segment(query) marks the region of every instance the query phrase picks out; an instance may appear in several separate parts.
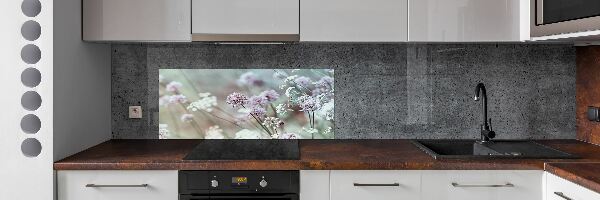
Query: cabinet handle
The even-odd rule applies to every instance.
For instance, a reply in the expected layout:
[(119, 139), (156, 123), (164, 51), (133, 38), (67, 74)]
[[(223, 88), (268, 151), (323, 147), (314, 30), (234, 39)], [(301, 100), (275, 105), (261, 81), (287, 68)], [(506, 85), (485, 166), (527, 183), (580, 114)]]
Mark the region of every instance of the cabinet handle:
[(86, 184), (85, 187), (100, 188), (104, 187), (105, 188), (115, 188), (132, 187), (141, 187), (145, 188), (149, 186), (148, 184), (144, 184), (130, 185), (109, 185), (91, 184)]
[(400, 184), (399, 183), (383, 184), (369, 184), (357, 183), (353, 183), (354, 186), (359, 187), (373, 187), (371, 186), (380, 187), (389, 187), (400, 186)]
[(515, 186), (511, 183), (501, 184), (497, 184), (481, 185), (477, 185), (461, 184), (453, 182), (452, 185), (454, 187), (513, 187)]
[(554, 194), (566, 200), (573, 200), (573, 199), (565, 195), (561, 192), (554, 192)]

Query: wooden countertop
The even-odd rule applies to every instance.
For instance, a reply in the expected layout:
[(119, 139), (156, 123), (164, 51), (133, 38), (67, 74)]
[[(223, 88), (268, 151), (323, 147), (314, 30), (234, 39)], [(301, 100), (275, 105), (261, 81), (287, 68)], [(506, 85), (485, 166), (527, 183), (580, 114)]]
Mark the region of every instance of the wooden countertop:
[(238, 161), (228, 160), (200, 161), (187, 161), (181, 159), (201, 141), (197, 140), (111, 140), (54, 163), (54, 170), (312, 170), (376, 170), (380, 169), (431, 170), (544, 170), (544, 163), (553, 162), (600, 162), (600, 146), (590, 144), (575, 140), (542, 140), (537, 142), (581, 157), (581, 159), (570, 160), (510, 159), (483, 159), (475, 160), (467, 159), (445, 160), (435, 160), (407, 140), (300, 140), (300, 160), (269, 160), (265, 161), (253, 160)]
[(415, 146), (408, 140), (300, 140), (300, 160), (290, 160), (286, 161), (276, 160), (260, 161), (256, 160), (236, 161), (229, 160), (201, 161), (186, 161), (181, 159), (198, 144), (201, 140), (110, 140), (57, 162), (53, 165), (55, 170), (395, 170), (544, 170), (600, 193), (600, 146), (574, 140), (538, 140), (537, 142), (578, 156), (580, 159), (551, 160), (531, 159), (466, 159), (436, 160)]
[(588, 163), (580, 163), (569, 162), (565, 163), (546, 163), (545, 170), (562, 178), (580, 185), (596, 192), (600, 193), (600, 162)]

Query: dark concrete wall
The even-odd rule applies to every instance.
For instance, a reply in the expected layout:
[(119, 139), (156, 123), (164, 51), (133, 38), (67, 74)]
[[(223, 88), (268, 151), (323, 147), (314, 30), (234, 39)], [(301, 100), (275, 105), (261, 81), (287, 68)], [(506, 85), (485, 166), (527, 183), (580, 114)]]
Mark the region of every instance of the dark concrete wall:
[[(537, 138), (575, 138), (575, 48), (569, 45), (517, 44), (306, 44), (282, 45), (224, 45), (202, 44), (168, 44), (164, 45), (113, 45), (112, 78), (113, 138), (158, 138), (158, 68), (333, 68), (337, 71), (335, 76), (336, 94), (336, 139), (367, 138), (478, 138), (481, 121), (481, 103), (473, 101), (475, 85), (480, 81), (487, 85), (489, 100), (489, 115), (493, 120), (493, 126), (499, 138), (510, 139)], [(143, 105), (144, 119), (127, 119), (127, 109), (128, 105)]]

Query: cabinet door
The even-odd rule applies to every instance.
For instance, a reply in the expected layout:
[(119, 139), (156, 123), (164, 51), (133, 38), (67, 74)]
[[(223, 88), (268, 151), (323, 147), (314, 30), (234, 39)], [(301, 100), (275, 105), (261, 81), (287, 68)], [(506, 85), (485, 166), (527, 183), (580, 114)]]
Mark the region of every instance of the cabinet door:
[[(93, 171), (80, 170), (76, 171), (57, 171), (57, 192), (58, 200), (129, 200), (133, 199), (154, 200), (178, 200), (178, 176), (177, 171), (158, 171), (154, 170), (136, 171), (101, 170)], [(141, 184), (147, 184), (145, 187)]]
[(330, 178), (330, 170), (301, 170), (300, 173), (300, 200), (329, 200), (330, 192), (329, 188)]
[(190, 25), (191, 15), (190, 0), (83, 0), (83, 39), (87, 41), (154, 41), (158, 42), (167, 41), (191, 41), (191, 35)]
[(600, 194), (578, 185), (574, 183), (568, 181), (550, 173), (545, 173), (546, 179), (545, 200), (564, 200), (568, 199), (579, 200), (596, 200), (600, 199)]
[(216, 37), (220, 37), (240, 35), (246, 35), (246, 37), (259, 35), (295, 35), (296, 41), (299, 33), (299, 0), (192, 0), (192, 31), (194, 40), (203, 40), (195, 38), (206, 38), (210, 40), (210, 36)]
[(423, 171), (422, 182), (423, 187), (422, 196), (422, 200), (503, 200), (507, 199), (522, 200), (542, 200), (542, 183), (543, 171), (527, 170), (529, 171), (513, 171), (499, 170), (481, 171), (477, 170), (469, 171), (464, 170), (460, 171), (445, 171)]
[(363, 200), (367, 199), (372, 200), (401, 200), (405, 199), (410, 200), (416, 200), (420, 199), (420, 171), (399, 171), (395, 170), (391, 171), (387, 171), (367, 170), (368, 171), (356, 170), (349, 171), (341, 170), (332, 170), (331, 175), (330, 187), (331, 193), (331, 200)]
[(520, 41), (529, 39), (529, 1), (523, 0), (414, 0), (409, 2), (409, 41), (426, 42), (466, 42), (489, 41)]
[(321, 41), (344, 42), (401, 42), (407, 40), (407, 32), (408, 13), (407, 8), (408, 4), (407, 0), (301, 0), (300, 41)]

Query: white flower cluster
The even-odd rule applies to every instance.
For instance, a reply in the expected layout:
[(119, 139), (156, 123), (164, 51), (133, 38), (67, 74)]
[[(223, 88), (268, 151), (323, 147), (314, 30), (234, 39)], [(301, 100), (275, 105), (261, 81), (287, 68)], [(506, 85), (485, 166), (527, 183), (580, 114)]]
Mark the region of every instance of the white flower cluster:
[(235, 134), (235, 139), (270, 139), (272, 138), (268, 135), (261, 132), (253, 131), (246, 129), (242, 129)]
[(170, 133), (168, 129), (168, 125), (166, 124), (160, 124), (159, 127), (159, 139), (167, 139)]
[(286, 77), (283, 81), (283, 84), (278, 88), (283, 89), (293, 86), (295, 86), (295, 79), (299, 76), (295, 75), (294, 75)]
[(276, 110), (277, 114), (282, 115), (288, 114), (287, 113), (287, 112), (292, 111), (294, 110), (288, 107), (290, 106), (287, 104), (279, 104), (276, 106)]
[(283, 125), (285, 123), (278, 118), (274, 117), (266, 117), (263, 122), (262, 124), (267, 127), (271, 128), (276, 129)]
[(277, 129), (284, 125), (284, 122), (278, 118), (276, 117), (266, 117), (263, 122), (262, 125), (273, 130), (275, 130), (271, 133), (271, 137), (275, 139), (279, 137), (279, 135), (277, 131)]
[(294, 133), (283, 133), (285, 134), (281, 134), (278, 139), (300, 139), (300, 136)]
[(196, 111), (203, 110), (207, 112), (212, 112), (214, 106), (217, 106), (217, 98), (209, 93), (199, 93), (200, 99), (189, 104), (187, 108), (188, 110), (192, 111)]
[(327, 120), (334, 120), (334, 101), (333, 99), (328, 102), (322, 105), (321, 109), (317, 112), (318, 115), (323, 118)]
[(319, 131), (317, 129), (308, 127), (307, 129), (307, 127), (303, 127), (302, 130), (304, 132), (308, 135), (312, 135), (310, 136), (315, 137), (313, 136), (319, 133)]
[(294, 98), (300, 94), (295, 87), (288, 87), (285, 92), (285, 95), (291, 98)]
[(205, 135), (205, 139), (225, 139), (225, 138), (223, 134), (223, 130), (218, 126), (210, 126), (206, 131)]
[(327, 127), (325, 131), (323, 133), (323, 135), (329, 136), (328, 135), (332, 134), (333, 129), (331, 128), (333, 127)]
[(311, 96), (305, 95), (302, 96), (298, 98), (299, 104), (300, 108), (301, 106), (301, 111), (310, 112), (316, 111), (320, 109), (321, 108), (321, 104), (319, 100)]

